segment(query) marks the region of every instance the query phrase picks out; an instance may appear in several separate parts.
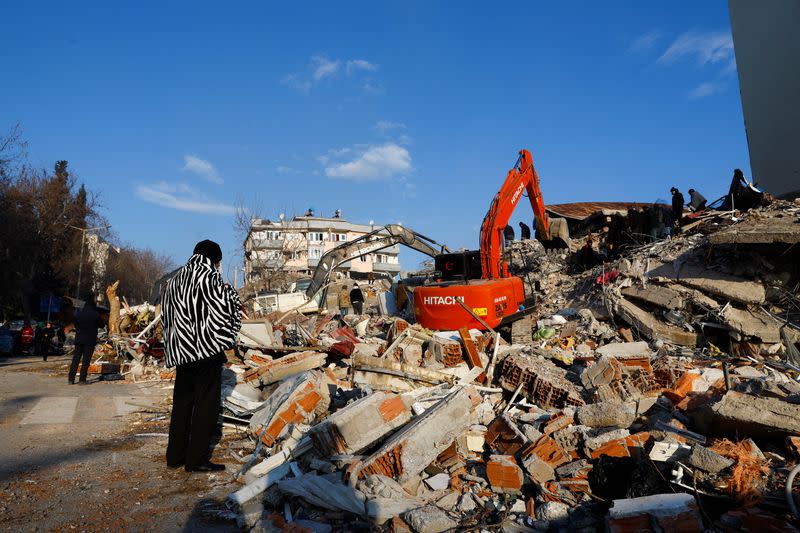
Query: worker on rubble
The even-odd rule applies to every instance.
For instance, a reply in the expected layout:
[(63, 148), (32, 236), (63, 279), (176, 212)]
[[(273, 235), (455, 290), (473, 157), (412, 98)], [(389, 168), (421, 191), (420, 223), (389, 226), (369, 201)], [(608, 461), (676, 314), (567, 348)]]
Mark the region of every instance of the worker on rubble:
[(504, 238), (506, 242), (509, 242), (514, 240), (514, 232), (513, 227), (509, 226), (511, 225), (506, 225), (503, 231)]
[(356, 282), (351, 290), (349, 295), (351, 304), (355, 314), (361, 315), (363, 311), (364, 296), (362, 291)]
[(524, 223), (525, 222), (520, 221), (519, 223), (520, 229), (520, 236), (521, 240), (529, 240), (531, 237), (531, 230), (529, 226)]
[(677, 188), (673, 187), (671, 188), (672, 200), (672, 210), (673, 218), (675, 222), (676, 226), (680, 227), (683, 214), (684, 201), (684, 197)]
[(198, 243), (188, 261), (167, 283), (163, 293), (161, 318), (167, 367), (177, 367), (166, 457), (167, 465), (172, 468), (183, 466), (187, 472), (207, 472), (225, 470), (224, 465), (211, 463), (209, 448), (221, 409), (221, 384), (223, 364), (227, 361), (224, 351), (234, 347), (241, 327), (242, 306), (238, 294), (230, 285), (224, 283), (219, 271), (222, 255), (221, 247), (213, 241), (205, 240)]
[(690, 196), (690, 202), (686, 205), (691, 208), (692, 211), (696, 212), (704, 210), (707, 202), (706, 198), (694, 189), (689, 189), (688, 192)]
[(95, 297), (89, 296), (83, 308), (75, 314), (74, 322), (75, 326), (75, 345), (73, 355), (68, 374), (68, 383), (74, 384), (79, 362), (81, 365), (79, 384), (83, 385), (87, 384), (88, 369), (97, 341), (98, 329), (104, 325), (101, 316), (95, 306)]

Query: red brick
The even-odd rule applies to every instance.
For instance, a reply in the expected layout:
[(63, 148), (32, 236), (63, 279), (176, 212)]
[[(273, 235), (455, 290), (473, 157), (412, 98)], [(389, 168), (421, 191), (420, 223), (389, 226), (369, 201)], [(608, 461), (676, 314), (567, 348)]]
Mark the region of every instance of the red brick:
[(544, 435), (535, 442), (522, 451), (522, 457), (524, 458), (534, 454), (554, 469), (562, 465), (572, 461), (572, 458), (554, 439), (547, 435)]
[(502, 489), (510, 491), (517, 491), (521, 489), (524, 479), (523, 473), (521, 469), (514, 460), (513, 456), (492, 456), (486, 466), (487, 479), (494, 490)]
[(651, 436), (648, 432), (640, 432), (629, 436), (613, 440), (594, 450), (591, 455), (592, 459), (596, 459), (603, 455), (607, 455), (613, 457), (636, 457), (640, 455), (645, 444)]
[(677, 380), (672, 388), (664, 392), (663, 394), (674, 403), (678, 403), (692, 391), (693, 383), (696, 379), (700, 378), (700, 374), (686, 372)]

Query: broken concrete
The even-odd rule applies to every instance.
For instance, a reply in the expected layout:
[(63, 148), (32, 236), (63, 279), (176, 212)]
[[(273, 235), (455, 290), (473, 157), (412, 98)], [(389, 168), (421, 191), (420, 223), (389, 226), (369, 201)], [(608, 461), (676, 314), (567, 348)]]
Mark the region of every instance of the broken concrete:
[(716, 453), (698, 444), (695, 444), (687, 460), (691, 466), (712, 474), (718, 474), (723, 470), (733, 465), (734, 461)]
[(306, 351), (290, 354), (279, 359), (267, 362), (245, 373), (244, 378), (244, 382), (252, 382), (256, 380), (262, 385), (266, 385), (278, 382), (289, 376), (294, 375), (323, 366), (326, 360), (326, 354), (312, 351)]
[(697, 504), (692, 495), (683, 493), (659, 494), (622, 500), (614, 500), (612, 506), (607, 515), (606, 524), (608, 533), (627, 533), (631, 531), (652, 532), (662, 531), (667, 532), (699, 532), (704, 530), (702, 521)]
[(663, 286), (653, 284), (649, 284), (644, 287), (626, 287), (621, 290), (622, 295), (629, 299), (637, 300), (666, 309), (683, 309), (686, 304), (685, 298), (679, 291)]
[(581, 406), (577, 408), (576, 413), (577, 419), (580, 424), (592, 427), (605, 427), (628, 428), (633, 422), (636, 417), (636, 403), (599, 402), (598, 403)]
[(680, 328), (656, 319), (655, 316), (625, 299), (616, 301), (618, 314), (649, 339), (661, 339), (677, 345), (686, 346), (696, 346), (697, 342), (697, 337), (696, 333), (687, 331)]
[(733, 391), (728, 391), (721, 400), (711, 407), (710, 412), (706, 411), (699, 414), (697, 421), (704, 430), (731, 434), (760, 435), (771, 434), (775, 435), (800, 433), (800, 405), (788, 403), (777, 398), (762, 398), (740, 393)]
[(438, 455), (452, 444), (458, 436), (466, 430), (471, 423), (471, 413), (475, 404), (468, 388), (460, 387), (405, 426), (383, 444), (379, 450), (363, 460), (358, 469), (358, 477), (370, 474), (382, 474), (393, 478), (402, 483), (421, 473)]
[(402, 397), (394, 393), (377, 392), (369, 396), (362, 398), (331, 415), (311, 429), (309, 433), (316, 449), (323, 455), (350, 454), (359, 453), (379, 440), (390, 432), (406, 424), (412, 417), (411, 410)]
[(418, 533), (440, 533), (451, 530), (456, 528), (457, 523), (447, 515), (444, 511), (432, 505), (422, 507), (406, 512), (402, 515), (403, 519)]

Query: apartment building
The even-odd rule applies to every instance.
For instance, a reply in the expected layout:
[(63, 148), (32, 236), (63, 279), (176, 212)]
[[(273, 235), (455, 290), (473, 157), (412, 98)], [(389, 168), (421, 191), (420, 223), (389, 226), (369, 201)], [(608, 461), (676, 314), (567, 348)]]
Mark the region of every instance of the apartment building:
[[(338, 216), (327, 218), (308, 213), (303, 216), (296, 216), (289, 220), (279, 217), (278, 221), (254, 218), (244, 243), (245, 270), (245, 282), (250, 283), (281, 273), (289, 274), (298, 277), (311, 275), (324, 253), (342, 243), (354, 240), (381, 227), (374, 225), (356, 224), (345, 220)], [(356, 258), (341, 265), (338, 270), (355, 279), (366, 279), (370, 274), (390, 277), (400, 273), (399, 244), (376, 253)]]

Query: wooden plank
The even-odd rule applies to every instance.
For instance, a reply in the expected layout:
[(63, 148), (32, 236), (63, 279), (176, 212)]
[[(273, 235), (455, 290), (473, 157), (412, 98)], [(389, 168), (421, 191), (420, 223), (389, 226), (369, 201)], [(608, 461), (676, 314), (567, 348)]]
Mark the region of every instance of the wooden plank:
[[(467, 362), (471, 369), (475, 367), (483, 368), (483, 367), (477, 348), (474, 343), (468, 329), (465, 327), (459, 328), (459, 334), (465, 347), (468, 358)], [(483, 383), (486, 381), (486, 375), (483, 371), (476, 379), (478, 382)]]

